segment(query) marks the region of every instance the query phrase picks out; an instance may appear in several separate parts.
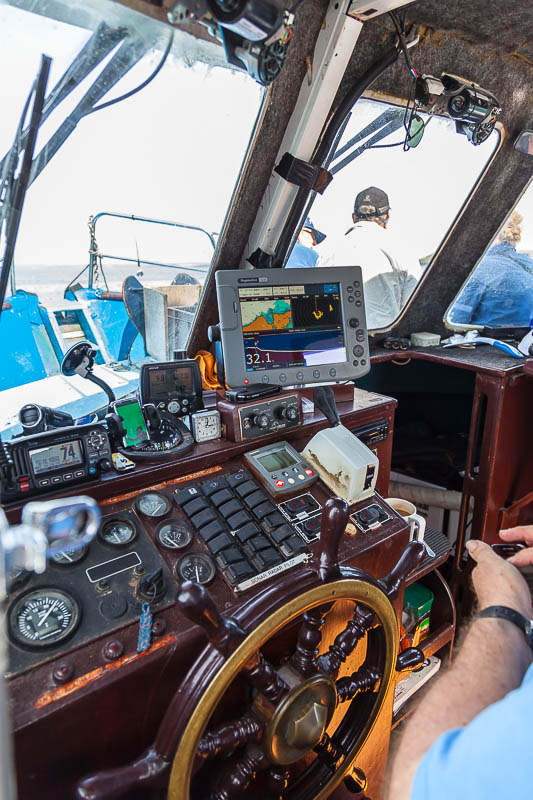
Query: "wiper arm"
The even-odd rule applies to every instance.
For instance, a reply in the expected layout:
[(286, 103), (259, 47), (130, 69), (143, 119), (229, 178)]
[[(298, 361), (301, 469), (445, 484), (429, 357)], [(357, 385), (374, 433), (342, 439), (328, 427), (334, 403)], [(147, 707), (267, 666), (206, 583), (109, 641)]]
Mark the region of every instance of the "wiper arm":
[(376, 145), (390, 134), (394, 132), (403, 126), (404, 110), (389, 109), (358, 133), (348, 142), (341, 148), (335, 152), (331, 160), (335, 161), (344, 153), (350, 149), (356, 143), (367, 136), (374, 131), (377, 133), (354, 150), (341, 161), (333, 167), (328, 168), (332, 175), (336, 174), (366, 150)]
[[(37, 134), (41, 123), (47, 83), (52, 59), (43, 55), (41, 59), (41, 64), (37, 78), (24, 109), (17, 131), (13, 156), (9, 161), (9, 167), (6, 171), (6, 185), (2, 187), (3, 202), (0, 215), (0, 238), (5, 227), (5, 248), (0, 271), (0, 315), (1, 315), (23, 208), (26, 191), (29, 184), (34, 150)], [(24, 143), (21, 132), (29, 106), (30, 98), (34, 94), (31, 116)], [(19, 177), (15, 178), (15, 174), (22, 148), (24, 153)]]

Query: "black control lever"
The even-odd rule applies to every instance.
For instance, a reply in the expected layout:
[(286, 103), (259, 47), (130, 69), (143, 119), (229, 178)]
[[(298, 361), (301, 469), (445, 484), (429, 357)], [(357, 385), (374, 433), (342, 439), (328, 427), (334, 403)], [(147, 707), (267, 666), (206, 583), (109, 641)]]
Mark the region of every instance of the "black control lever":
[(158, 600), (164, 595), (166, 588), (166, 582), (164, 577), (162, 568), (158, 568), (157, 570), (142, 577), (137, 586), (137, 594), (139, 598), (150, 602), (154, 602)]
[(337, 410), (335, 398), (333, 390), (330, 386), (319, 386), (314, 389), (313, 396), (313, 400), (315, 405), (325, 416), (332, 427), (335, 427), (341, 424), (340, 418)]
[(151, 431), (157, 431), (161, 425), (162, 419), (158, 409), (153, 403), (148, 403), (143, 406), (143, 411), (145, 415), (148, 422), (148, 425)]

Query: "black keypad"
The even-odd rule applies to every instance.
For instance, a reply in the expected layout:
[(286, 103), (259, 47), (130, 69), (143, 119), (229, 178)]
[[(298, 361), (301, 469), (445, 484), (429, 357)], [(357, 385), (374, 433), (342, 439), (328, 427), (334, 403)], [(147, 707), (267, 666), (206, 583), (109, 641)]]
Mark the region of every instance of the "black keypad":
[(182, 505), (182, 509), (187, 516), (191, 517), (200, 511), (208, 508), (208, 504), (204, 498), (200, 496), (197, 497), (189, 500), (189, 501)]
[(280, 549), (283, 554), (286, 558), (290, 558), (298, 554), (307, 550), (306, 546), (302, 539), (296, 534), (287, 539), (281, 544)]
[(218, 554), (222, 550), (233, 545), (234, 541), (230, 534), (226, 532), (224, 532), (212, 539), (211, 540), (208, 545), (209, 549), (215, 554)]
[(287, 523), (284, 524), (268, 534), (272, 540), (277, 544), (279, 544), (287, 539), (294, 534), (294, 529)]
[(201, 493), (198, 487), (188, 487), (176, 491), (174, 495), (175, 502), (180, 506), (182, 506), (201, 495)]
[(249, 508), (253, 509), (269, 499), (267, 496), (262, 490), (258, 490), (250, 494), (244, 498), (244, 502)]
[(235, 492), (242, 498), (243, 498), (255, 491), (260, 487), (254, 482), (249, 480), (235, 487)]
[(202, 539), (206, 542), (208, 542), (224, 530), (224, 526), (218, 519), (214, 519), (214, 520), (203, 527), (199, 528), (198, 532)]
[(243, 483), (251, 477), (250, 473), (246, 470), (240, 470), (240, 471), (226, 476), (227, 483), (231, 488), (235, 488), (239, 485)]
[(231, 530), (235, 531), (242, 527), (251, 520), (250, 515), (245, 511), (239, 511), (227, 519), (227, 523)]
[(201, 529), (205, 526), (214, 521), (217, 520), (215, 512), (210, 508), (206, 508), (193, 516), (191, 519), (193, 525), (197, 530)]
[(243, 527), (236, 531), (236, 538), (242, 543), (246, 542), (250, 538), (261, 532), (261, 530), (257, 524), (253, 522), (249, 522)]
[(244, 510), (242, 505), (237, 499), (233, 499), (228, 502), (224, 503), (218, 510), (226, 519), (239, 511)]
[(247, 561), (240, 561), (230, 564), (224, 571), (224, 575), (231, 585), (235, 585), (252, 576), (255, 574), (255, 568)]
[(256, 553), (252, 560), (259, 572), (263, 571), (282, 562), (283, 559), (279, 552), (273, 548), (268, 549)]
[(262, 519), (272, 512), (276, 510), (276, 506), (270, 501), (266, 501), (255, 507), (253, 510), (254, 515), (260, 519)]
[[(304, 552), (310, 552), (304, 541), (304, 532), (309, 538), (317, 536), (320, 528), (320, 516), (308, 521), (302, 525), (302, 535), (298, 534), (268, 495), (254, 479), (249, 471), (244, 469), (229, 475), (212, 478), (201, 483), (178, 489), (174, 495), (175, 501), (192, 523), (198, 536), (203, 540), (214, 557), (225, 578), (233, 588), (244, 581)], [(310, 494), (284, 502), (283, 506), (294, 520), (303, 512), (307, 514), (321, 508)]]
[(219, 491), (218, 491), (211, 496), (211, 502), (218, 508), (230, 500), (234, 499), (233, 493), (229, 489), (225, 488)]
[(223, 568), (233, 563), (237, 563), (242, 560), (242, 554), (238, 547), (234, 546), (221, 550), (217, 555), (217, 561), (222, 568)]
[(223, 477), (218, 478), (214, 478), (208, 481), (203, 482), (201, 485), (202, 492), (208, 497), (220, 490), (227, 487), (227, 480)]

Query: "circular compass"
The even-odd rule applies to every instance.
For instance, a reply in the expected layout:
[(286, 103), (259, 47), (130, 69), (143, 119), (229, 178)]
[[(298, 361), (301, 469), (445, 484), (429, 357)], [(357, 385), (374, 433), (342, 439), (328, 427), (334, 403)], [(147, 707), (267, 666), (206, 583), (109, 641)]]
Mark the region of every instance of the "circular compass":
[(52, 646), (69, 637), (77, 627), (80, 617), (80, 611), (79, 606), (72, 596), (65, 592), (50, 588), (41, 588), (32, 591), (19, 598), (8, 610), (8, 627), (11, 638), (17, 643), (32, 648), (38, 648)]

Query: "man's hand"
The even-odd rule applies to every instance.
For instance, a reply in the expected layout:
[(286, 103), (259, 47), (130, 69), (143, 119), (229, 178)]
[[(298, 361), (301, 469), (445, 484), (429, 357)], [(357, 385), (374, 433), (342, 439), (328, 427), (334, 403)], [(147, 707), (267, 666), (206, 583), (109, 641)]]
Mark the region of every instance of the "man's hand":
[(519, 526), (505, 530), (501, 530), (499, 534), (501, 539), (509, 543), (520, 542), (524, 542), (527, 546), (508, 559), (508, 561), (518, 567), (528, 566), (533, 564), (533, 524), (526, 526)]
[(533, 615), (530, 592), (527, 584), (516, 567), (496, 554), (488, 544), (478, 540), (470, 540), (466, 545), (470, 555), (477, 562), (472, 574), (472, 579), (478, 600), (480, 610), (493, 605), (503, 605), (514, 609), (524, 615), (527, 619), (531, 619)]

